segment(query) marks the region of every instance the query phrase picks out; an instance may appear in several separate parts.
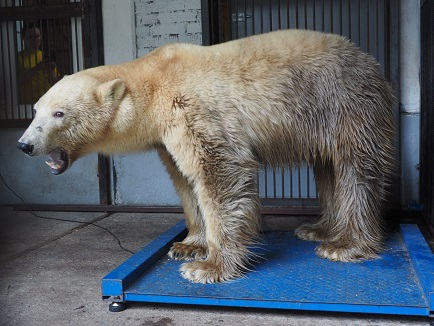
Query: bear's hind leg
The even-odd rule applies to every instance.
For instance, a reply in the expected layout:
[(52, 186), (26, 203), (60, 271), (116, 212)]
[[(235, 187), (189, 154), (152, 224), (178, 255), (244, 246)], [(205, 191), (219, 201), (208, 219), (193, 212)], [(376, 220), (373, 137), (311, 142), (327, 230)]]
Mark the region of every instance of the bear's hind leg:
[(382, 249), (382, 241), (383, 237), (381, 225), (381, 203), (382, 183), (381, 178), (365, 177), (370, 173), (348, 165), (335, 169), (335, 178), (336, 185), (335, 189), (334, 202), (336, 210), (336, 216), (333, 227), (333, 237), (321, 244), (315, 249), (318, 256), (332, 260), (346, 262), (357, 261), (365, 259), (373, 259), (378, 257), (377, 253)]
[(295, 230), (295, 235), (300, 239), (310, 241), (319, 241), (317, 242), (326, 241), (332, 237), (334, 213), (333, 204), (333, 196), (335, 184), (334, 181), (334, 173), (333, 168), (330, 162), (323, 162), (319, 159), (314, 166), (314, 171), (319, 197), (319, 206), (321, 210), (321, 214), (318, 220), (314, 223), (305, 223)]
[(191, 186), (185, 177), (181, 174), (169, 153), (164, 149), (161, 148), (157, 150), (160, 158), (165, 165), (176, 190), (180, 197), (186, 218), (186, 222), (189, 232), (186, 238), (181, 242), (174, 242), (168, 254), (172, 259), (181, 260), (186, 260), (205, 259), (208, 253), (208, 249), (206, 243), (205, 228), (203, 219), (199, 209), (196, 197)]

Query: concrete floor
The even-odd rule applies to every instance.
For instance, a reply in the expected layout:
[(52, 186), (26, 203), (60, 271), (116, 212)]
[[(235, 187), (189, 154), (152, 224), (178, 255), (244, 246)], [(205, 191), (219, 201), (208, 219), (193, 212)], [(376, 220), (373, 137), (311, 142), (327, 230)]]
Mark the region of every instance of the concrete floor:
[[(130, 304), (128, 309), (120, 313), (110, 313), (106, 302), (101, 301), (100, 279), (131, 255), (120, 248), (116, 240), (105, 230), (92, 225), (83, 225), (78, 222), (91, 222), (108, 229), (118, 237), (124, 247), (132, 251), (138, 250), (183, 218), (182, 215), (171, 214), (83, 213), (41, 212), (35, 213), (41, 216), (76, 221), (77, 223), (37, 218), (29, 212), (18, 212), (9, 207), (0, 207), (0, 242), (3, 249), (0, 254), (0, 326), (75, 325), (152, 325), (156, 326), (207, 325), (229, 326), (242, 325), (343, 325), (348, 326), (379, 325), (434, 325), (434, 321), (427, 318), (409, 318), (397, 316), (388, 316), (349, 314), (222, 308), (170, 305)], [(282, 228), (282, 218), (267, 217), (266, 224), (269, 228)]]

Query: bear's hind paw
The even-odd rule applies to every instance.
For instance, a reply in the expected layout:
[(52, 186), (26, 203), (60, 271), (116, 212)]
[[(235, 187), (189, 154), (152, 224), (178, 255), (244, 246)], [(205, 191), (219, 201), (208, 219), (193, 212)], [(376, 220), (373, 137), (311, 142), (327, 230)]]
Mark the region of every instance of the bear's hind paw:
[(326, 232), (319, 227), (314, 224), (311, 224), (307, 223), (302, 225), (295, 230), (295, 234), (299, 239), (303, 240), (321, 242), (326, 240), (327, 239)]
[(379, 257), (376, 251), (368, 247), (363, 247), (355, 245), (344, 244), (337, 242), (327, 242), (318, 246), (315, 250), (316, 253), (319, 257), (328, 259), (332, 261), (347, 262), (356, 262), (364, 260), (376, 259)]
[(169, 251), (168, 256), (173, 259), (178, 260), (199, 260), (206, 259), (207, 255), (207, 250), (200, 246), (191, 244), (187, 244), (180, 242), (175, 242)]

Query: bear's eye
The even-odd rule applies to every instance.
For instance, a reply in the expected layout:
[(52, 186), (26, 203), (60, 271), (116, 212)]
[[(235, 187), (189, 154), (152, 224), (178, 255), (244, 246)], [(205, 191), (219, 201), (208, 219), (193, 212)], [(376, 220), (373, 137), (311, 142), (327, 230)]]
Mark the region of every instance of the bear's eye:
[(60, 111), (56, 111), (58, 112), (55, 112), (53, 116), (57, 118), (62, 118), (64, 115), (64, 113)]

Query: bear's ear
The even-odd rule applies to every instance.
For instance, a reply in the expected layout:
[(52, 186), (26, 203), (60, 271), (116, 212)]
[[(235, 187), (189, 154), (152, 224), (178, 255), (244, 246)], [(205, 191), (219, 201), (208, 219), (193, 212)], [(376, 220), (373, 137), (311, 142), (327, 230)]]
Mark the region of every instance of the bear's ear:
[(125, 82), (121, 79), (116, 79), (104, 83), (100, 85), (98, 89), (100, 97), (101, 97), (102, 101), (111, 101), (111, 102), (115, 101), (119, 101), (123, 96), (125, 92), (126, 88)]

